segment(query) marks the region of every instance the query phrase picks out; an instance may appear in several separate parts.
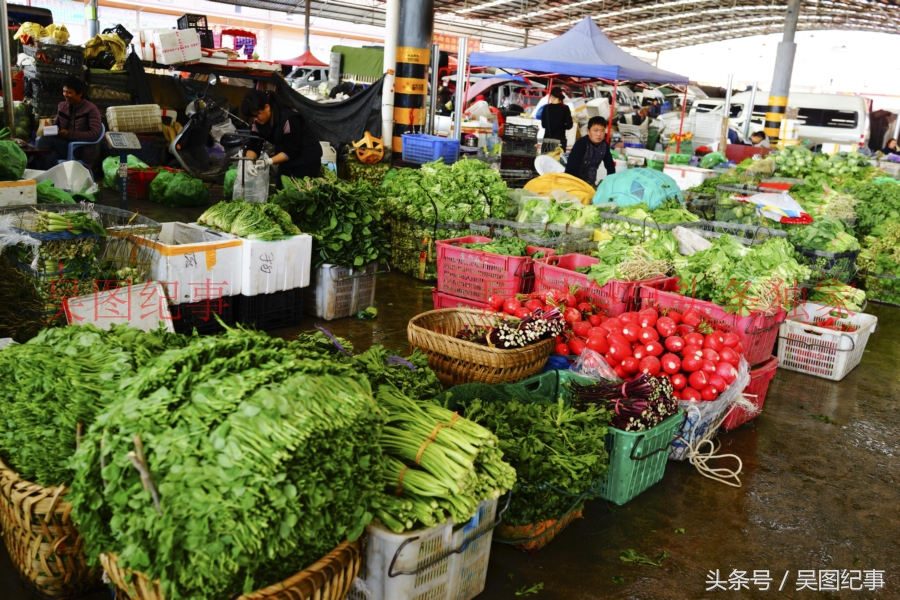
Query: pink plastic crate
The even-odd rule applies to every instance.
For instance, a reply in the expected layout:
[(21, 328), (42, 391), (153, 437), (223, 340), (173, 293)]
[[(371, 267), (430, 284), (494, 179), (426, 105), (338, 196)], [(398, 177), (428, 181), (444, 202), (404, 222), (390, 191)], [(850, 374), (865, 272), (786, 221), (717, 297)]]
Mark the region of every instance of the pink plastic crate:
[(787, 313), (783, 309), (774, 315), (767, 315), (763, 313), (754, 313), (745, 317), (728, 313), (721, 307), (711, 302), (694, 299), (671, 291), (666, 291), (647, 286), (641, 286), (639, 293), (641, 308), (648, 306), (670, 308), (683, 312), (692, 309), (699, 311), (709, 323), (733, 331), (740, 338), (744, 351), (744, 357), (752, 367), (759, 365), (771, 357), (778, 334), (779, 325), (785, 320)]
[(457, 297), (484, 303), (493, 295), (511, 297), (521, 293), (531, 293), (534, 288), (533, 260), (530, 255), (541, 250), (548, 256), (553, 254), (553, 249), (531, 246), (527, 247), (528, 256), (522, 257), (505, 256), (484, 251), (461, 248), (462, 244), (491, 242), (491, 238), (479, 236), (466, 236), (466, 237), (437, 241), (437, 289), (442, 293)]
[(483, 303), (464, 298), (457, 297), (447, 294), (439, 292), (436, 287), (432, 291), (433, 296), (434, 310), (449, 308), (458, 308), (462, 307), (488, 311), (489, 312), (494, 312), (488, 303)]
[(618, 316), (630, 310), (634, 304), (636, 291), (639, 285), (645, 285), (667, 289), (672, 287), (677, 278), (661, 277), (636, 282), (611, 280), (603, 286), (599, 286), (593, 281), (589, 280), (586, 274), (578, 273), (576, 269), (597, 264), (600, 259), (580, 254), (565, 254), (536, 260), (534, 265), (535, 277), (535, 291), (539, 292), (554, 289), (567, 290), (576, 285), (579, 294), (584, 296), (585, 301), (589, 302), (600, 308), (610, 317)]
[(735, 408), (730, 412), (723, 422), (722, 427), (725, 431), (730, 431), (755, 418), (762, 409), (768, 388), (778, 366), (778, 359), (775, 355), (757, 368), (750, 371), (750, 382), (742, 393), (756, 406), (757, 412), (752, 414), (743, 409)]

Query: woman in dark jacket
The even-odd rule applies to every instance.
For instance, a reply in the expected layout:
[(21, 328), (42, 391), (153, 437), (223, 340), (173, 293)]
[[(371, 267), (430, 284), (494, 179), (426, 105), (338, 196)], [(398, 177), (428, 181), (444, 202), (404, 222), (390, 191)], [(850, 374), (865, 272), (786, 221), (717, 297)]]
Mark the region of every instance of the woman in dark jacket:
[(545, 131), (544, 134), (544, 139), (555, 139), (560, 141), (563, 152), (567, 149), (566, 131), (572, 128), (573, 122), (569, 107), (562, 102), (563, 96), (561, 89), (557, 87), (552, 90), (548, 103), (542, 108), (541, 119), (541, 124)]
[(322, 148), (316, 135), (310, 127), (306, 119), (295, 110), (286, 106), (271, 92), (252, 90), (246, 94), (241, 107), (242, 112), (251, 122), (251, 130), (259, 134), (261, 139), (252, 141), (248, 145), (247, 158), (258, 158), (262, 151), (263, 139), (274, 145), (273, 155), (256, 163), (256, 168), (262, 168), (268, 165), (279, 165), (279, 176), (276, 182), (276, 188), (281, 189), (281, 176), (298, 178), (319, 176), (321, 169)]

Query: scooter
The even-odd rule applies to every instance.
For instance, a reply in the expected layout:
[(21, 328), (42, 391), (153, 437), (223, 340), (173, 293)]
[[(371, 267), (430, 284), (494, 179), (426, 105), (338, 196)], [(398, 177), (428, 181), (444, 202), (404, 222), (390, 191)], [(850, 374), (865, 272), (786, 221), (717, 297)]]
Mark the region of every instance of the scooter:
[[(234, 118), (245, 125), (250, 126), (238, 117), (227, 111), (227, 100), (210, 93), (210, 86), (217, 85), (217, 76), (211, 75), (204, 90), (196, 94), (196, 98), (188, 103), (186, 110), (188, 121), (170, 145), (169, 150), (177, 161), (177, 167), (202, 180), (213, 183), (222, 183), (225, 174), (231, 165), (240, 161), (250, 140), (258, 138), (257, 134), (247, 131), (236, 131), (223, 134), (217, 143), (211, 134), (214, 128), (228, 128)], [(176, 80), (183, 88), (188, 84), (180, 75), (176, 75)]]

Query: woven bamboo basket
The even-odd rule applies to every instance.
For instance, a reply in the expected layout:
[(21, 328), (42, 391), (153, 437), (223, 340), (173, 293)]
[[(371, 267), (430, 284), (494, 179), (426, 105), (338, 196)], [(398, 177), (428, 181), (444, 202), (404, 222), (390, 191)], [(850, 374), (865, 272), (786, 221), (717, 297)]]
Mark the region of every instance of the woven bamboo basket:
[(452, 308), (425, 312), (410, 320), (408, 326), (408, 336), (411, 347), (419, 349), (428, 356), (429, 367), (433, 369), (442, 383), (446, 386), (477, 382), (491, 384), (516, 382), (538, 373), (544, 368), (553, 348), (554, 340), (549, 339), (517, 349), (498, 349), (458, 339), (454, 335), (465, 326), (494, 326), (499, 320), (500, 316), (473, 309)]
[[(361, 543), (357, 541), (352, 543), (344, 542), (321, 559), (289, 578), (275, 584), (248, 594), (237, 596), (235, 600), (343, 600), (349, 592), (358, 574), (361, 564)], [(145, 574), (118, 567), (116, 554), (100, 554), (100, 560), (109, 578), (116, 588), (116, 597), (129, 600), (165, 600), (158, 580), (151, 582)]]
[(45, 487), (24, 480), (0, 460), (0, 525), (9, 555), (26, 584), (42, 596), (55, 599), (75, 597), (102, 584), (99, 570), (88, 566), (83, 551), (83, 540), (71, 517), (71, 504), (64, 499), (68, 490), (67, 486)]

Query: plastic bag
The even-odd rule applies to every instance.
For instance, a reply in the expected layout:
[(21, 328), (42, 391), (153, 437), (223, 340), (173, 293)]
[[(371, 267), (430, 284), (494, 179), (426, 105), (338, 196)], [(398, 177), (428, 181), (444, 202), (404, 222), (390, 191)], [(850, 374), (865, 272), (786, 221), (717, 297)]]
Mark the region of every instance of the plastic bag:
[(175, 207), (196, 206), (203, 206), (209, 203), (209, 192), (205, 184), (199, 179), (192, 177), (186, 173), (182, 172), (177, 172), (167, 183), (161, 202), (162, 204)]
[(621, 379), (609, 365), (602, 355), (595, 351), (589, 349), (585, 349), (580, 357), (579, 356), (571, 367), (571, 371), (576, 374), (595, 379), (601, 379), (615, 381), (621, 381)]
[(673, 238), (674, 236), (679, 244), (679, 252), (683, 255), (688, 256), (700, 251), (706, 250), (712, 247), (712, 243), (708, 240), (690, 229), (679, 226), (672, 231)]
[[(241, 198), (249, 202), (266, 202), (269, 192), (269, 176), (270, 170), (268, 166), (261, 168), (256, 168), (252, 161), (240, 161), (244, 170), (243, 177), (237, 176), (234, 185), (233, 198)], [(256, 175), (249, 173), (254, 169), (258, 170)], [(260, 158), (265, 158), (267, 154), (263, 153)]]
[(237, 176), (237, 166), (231, 166), (226, 173), (224, 177), (223, 188), (223, 199), (229, 200), (233, 198), (233, 190)]
[(16, 142), (11, 140), (0, 141), (0, 181), (16, 181), (21, 180), (27, 164), (27, 158), (25, 154)]
[(727, 162), (725, 155), (719, 152), (713, 152), (703, 156), (700, 162), (700, 167), (706, 169), (711, 169), (716, 166)]
[(811, 223), (812, 219), (800, 205), (786, 192), (780, 193), (770, 193), (756, 194), (747, 199), (747, 203), (756, 205), (764, 217), (779, 222), (790, 222), (784, 219), (800, 219)]
[(668, 164), (677, 165), (690, 165), (691, 159), (691, 155), (685, 154), (669, 154), (668, 159)]
[(36, 185), (37, 200), (39, 204), (76, 204), (74, 197), (64, 190), (57, 188), (51, 180), (48, 179), (41, 182)]
[[(111, 156), (104, 159), (102, 163), (102, 170), (104, 175), (103, 180), (103, 186), (109, 189), (117, 190), (119, 187), (119, 179), (118, 170), (121, 159), (117, 156)], [(145, 169), (150, 167), (134, 155), (128, 155), (126, 160), (127, 168), (141, 168)]]
[(149, 200), (158, 203), (164, 203), (164, 197), (168, 184), (174, 176), (174, 173), (166, 170), (163, 170), (153, 179), (150, 185), (150, 191)]

